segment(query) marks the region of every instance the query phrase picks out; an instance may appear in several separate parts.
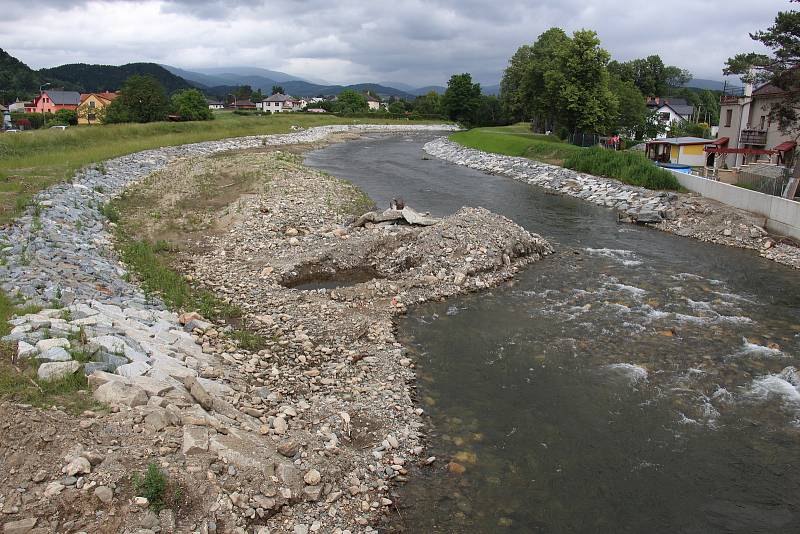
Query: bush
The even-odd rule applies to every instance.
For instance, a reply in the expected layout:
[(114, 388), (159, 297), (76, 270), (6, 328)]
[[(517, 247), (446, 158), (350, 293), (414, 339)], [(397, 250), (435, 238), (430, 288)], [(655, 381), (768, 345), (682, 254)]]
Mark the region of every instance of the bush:
[(184, 120), (196, 121), (201, 120), (213, 120), (213, 114), (209, 108), (205, 97), (201, 92), (196, 89), (189, 89), (175, 93), (172, 97), (171, 102), (172, 112), (178, 115)]
[(15, 112), (11, 114), (12, 122), (18, 126), (24, 126), (25, 129), (36, 129), (41, 128), (44, 124), (46, 116), (40, 113)]
[(680, 190), (683, 188), (672, 173), (656, 166), (641, 153), (614, 151), (596, 147), (574, 150), (564, 161), (564, 167), (594, 175), (614, 178), (626, 183), (657, 190)]
[(137, 495), (147, 498), (150, 506), (156, 510), (161, 510), (164, 506), (164, 499), (167, 482), (166, 476), (158, 467), (156, 463), (151, 462), (143, 475), (134, 474), (133, 480)]
[(48, 119), (47, 124), (50, 125), (77, 125), (78, 121), (78, 116), (76, 111), (72, 110), (64, 109), (59, 110)]

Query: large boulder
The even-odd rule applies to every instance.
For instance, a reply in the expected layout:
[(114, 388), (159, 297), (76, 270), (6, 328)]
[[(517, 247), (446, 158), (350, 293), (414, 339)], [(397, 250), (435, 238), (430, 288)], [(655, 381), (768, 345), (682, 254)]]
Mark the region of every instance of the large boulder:
[(64, 362), (50, 362), (41, 364), (38, 369), (37, 374), (39, 379), (45, 381), (53, 381), (61, 379), (74, 374), (80, 370), (81, 364), (75, 361), (66, 361)]
[(95, 390), (94, 397), (97, 401), (111, 405), (126, 405), (132, 407), (148, 404), (148, 396), (143, 388), (121, 381), (112, 380), (102, 385)]

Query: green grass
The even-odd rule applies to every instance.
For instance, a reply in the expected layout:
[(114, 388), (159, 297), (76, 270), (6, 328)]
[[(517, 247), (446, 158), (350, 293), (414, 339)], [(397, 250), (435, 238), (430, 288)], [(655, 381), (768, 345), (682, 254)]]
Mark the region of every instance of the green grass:
[(617, 179), (625, 183), (657, 190), (684, 190), (676, 178), (670, 172), (656, 166), (641, 153), (624, 151), (613, 151), (597, 147), (582, 148), (561, 141), (554, 137), (530, 133), (527, 123), (520, 123), (515, 125), (505, 127), (479, 128), (452, 134), (449, 139), (465, 146), (484, 151), (512, 156), (528, 158), (565, 167), (580, 172)]
[(101, 172), (105, 171), (101, 161), (147, 149), (249, 135), (259, 135), (289, 132), (292, 125), (307, 127), (334, 124), (369, 123), (392, 124), (408, 124), (408, 121), (379, 118), (341, 118), (333, 115), (299, 114), (277, 114), (269, 116), (246, 116), (220, 111), (211, 122), (163, 122), (144, 124), (127, 124), (72, 127), (64, 131), (39, 130), (10, 135), (0, 135), (0, 224), (9, 222), (29, 205), (34, 194), (54, 183), (68, 179), (80, 168), (93, 164)]
[(237, 307), (218, 298), (210, 292), (190, 285), (183, 276), (172, 269), (169, 265), (169, 246), (163, 242), (152, 243), (134, 239), (120, 231), (117, 235), (117, 248), (125, 262), (136, 274), (142, 287), (149, 293), (160, 297), (171, 309), (198, 311), (205, 319), (215, 320), (222, 319), (227, 321), (241, 317), (242, 311)]
[[(16, 343), (0, 343), (0, 399), (29, 404), (37, 407), (48, 408), (55, 406), (63, 407), (69, 412), (77, 414), (88, 409), (98, 409), (99, 406), (88, 393), (87, 379), (82, 371), (60, 380), (48, 382), (37, 379), (38, 360), (15, 361), (16, 351)], [(7, 321), (13, 316), (19, 316), (37, 312), (41, 308), (34, 306), (24, 306), (0, 292), (0, 337), (8, 334), (11, 328)]]

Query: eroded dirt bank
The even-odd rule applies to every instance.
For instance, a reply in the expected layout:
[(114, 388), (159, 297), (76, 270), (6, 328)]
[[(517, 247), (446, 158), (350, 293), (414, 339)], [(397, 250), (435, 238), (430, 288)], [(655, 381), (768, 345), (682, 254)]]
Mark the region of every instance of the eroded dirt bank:
[[(428, 462), (422, 446), (422, 410), (413, 404), (414, 364), (394, 337), (393, 318), (410, 304), (490, 287), (513, 276), (523, 266), (552, 252), (551, 245), (505, 218), (480, 208), (465, 208), (431, 226), (347, 226), (370, 203), (356, 187), (303, 166), (289, 150), (257, 149), (238, 153), (196, 157), (171, 164), (130, 189), (119, 203), (123, 226), (152, 241), (165, 240), (177, 251), (172, 257), (176, 270), (243, 311), (237, 325), (247, 336), (233, 337), (230, 326), (190, 315), (179, 317), (144, 305), (68, 305), (69, 313), (45, 310), (18, 322), (17, 338), (43, 355), (53, 330), (62, 332), (70, 350), (86, 346), (106, 356), (103, 368), (88, 378), (96, 396), (110, 405), (112, 410), (87, 412), (80, 417), (6, 403), (2, 407), (5, 476), (2, 480), (3, 511), (19, 532), (370, 532), (397, 511), (392, 494), (393, 482), (404, 480), (411, 464)], [(131, 475), (154, 461), (168, 477), (168, 492), (160, 514), (142, 500)], [(160, 354), (162, 342), (171, 346)]]

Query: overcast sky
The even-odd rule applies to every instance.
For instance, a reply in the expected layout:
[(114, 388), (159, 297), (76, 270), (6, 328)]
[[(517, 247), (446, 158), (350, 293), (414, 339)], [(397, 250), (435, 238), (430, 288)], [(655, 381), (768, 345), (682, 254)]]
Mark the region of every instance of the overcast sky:
[(77, 62), (113, 64), (150, 61), (182, 67), (252, 66), (284, 71), (299, 76), (339, 83), (371, 81), (397, 81), (414, 85), (443, 84), (452, 73), (469, 72), (484, 85), (497, 83), (510, 55), (522, 44), (533, 42), (540, 33), (555, 25), (570, 32), (582, 28), (594, 29), (614, 58), (624, 60), (656, 53), (667, 63), (689, 69), (695, 77), (720, 79), (725, 59), (736, 53), (758, 49), (747, 33), (770, 25), (778, 11), (792, 8), (787, 0), (673, 0), (667, 3), (624, 0), (506, 0), (501, 2), (470, 0), (291, 0), (271, 1), (249, 0), (72, 1), (66, 0), (0, 0), (0, 46), (35, 69)]

